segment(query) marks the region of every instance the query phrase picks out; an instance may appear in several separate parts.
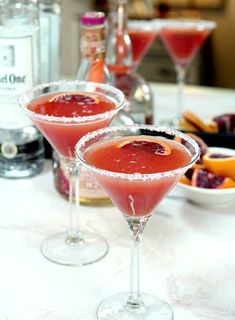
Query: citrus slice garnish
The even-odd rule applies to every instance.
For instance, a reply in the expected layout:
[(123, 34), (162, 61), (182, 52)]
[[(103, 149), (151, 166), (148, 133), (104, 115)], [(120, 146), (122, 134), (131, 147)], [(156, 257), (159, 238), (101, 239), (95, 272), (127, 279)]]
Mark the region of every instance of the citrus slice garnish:
[(55, 95), (51, 98), (50, 97), (49, 102), (62, 103), (76, 103), (79, 105), (91, 104), (95, 104), (99, 103), (100, 99), (99, 99), (98, 95), (84, 92), (62, 92)]
[(163, 140), (146, 137), (134, 137), (133, 138), (129, 138), (129, 139), (124, 141), (119, 144), (118, 145), (119, 148), (123, 148), (131, 150), (144, 150), (158, 155), (162, 155), (166, 156), (171, 154), (171, 146)]
[(229, 154), (209, 152), (210, 153), (206, 153), (203, 157), (203, 163), (206, 169), (207, 169), (216, 175), (224, 176), (225, 177), (229, 177), (235, 180), (235, 156), (229, 155)]
[(200, 187), (202, 188), (217, 189), (234, 188), (235, 186), (235, 181), (229, 177), (220, 176), (215, 174), (214, 174), (206, 169), (195, 169), (192, 178), (192, 186)]

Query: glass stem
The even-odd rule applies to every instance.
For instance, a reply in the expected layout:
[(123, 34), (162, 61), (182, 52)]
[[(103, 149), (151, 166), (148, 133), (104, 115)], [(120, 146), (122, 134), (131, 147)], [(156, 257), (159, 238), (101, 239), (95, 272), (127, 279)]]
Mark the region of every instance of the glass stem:
[(80, 236), (79, 225), (80, 225), (79, 220), (79, 208), (80, 204), (79, 197), (79, 177), (80, 167), (74, 160), (66, 159), (65, 158), (64, 163), (68, 173), (69, 181), (69, 225), (68, 234), (66, 240), (67, 243), (72, 244), (77, 242), (81, 240)]
[(144, 305), (141, 297), (140, 288), (140, 247), (142, 235), (145, 226), (149, 218), (150, 217), (145, 217), (141, 218), (127, 218), (128, 223), (131, 235), (132, 246), (131, 247), (131, 256), (130, 279), (130, 292), (128, 300), (126, 305), (126, 309), (130, 311), (134, 310), (138, 308), (144, 307)]
[(184, 103), (184, 92), (185, 80), (185, 76), (186, 72), (185, 67), (182, 66), (178, 64), (175, 66), (176, 72), (178, 89), (177, 98), (177, 105), (176, 118), (179, 122), (179, 120), (182, 116), (183, 109)]

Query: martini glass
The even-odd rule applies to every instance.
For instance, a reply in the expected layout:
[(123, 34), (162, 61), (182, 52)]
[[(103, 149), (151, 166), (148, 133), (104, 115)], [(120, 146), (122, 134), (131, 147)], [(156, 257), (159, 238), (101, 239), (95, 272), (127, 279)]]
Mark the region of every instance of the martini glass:
[(107, 126), (118, 111), (123, 107), (125, 99), (123, 94), (118, 90), (108, 85), (89, 82), (73, 81), (59, 81), (46, 84), (41, 84), (29, 90), (19, 98), (19, 104), (36, 126), (57, 152), (69, 175), (69, 204), (70, 210), (68, 231), (55, 234), (45, 239), (41, 246), (41, 250), (44, 256), (53, 262), (65, 265), (71, 265), (82, 266), (99, 260), (107, 254), (108, 250), (108, 245), (105, 239), (95, 234), (85, 231), (80, 230), (78, 213), (79, 211), (79, 166), (76, 161), (74, 151), (75, 144), (82, 136), (91, 131)]
[(183, 105), (185, 78), (186, 72), (193, 59), (197, 53), (212, 30), (216, 27), (216, 23), (212, 21), (198, 20), (174, 19), (169, 19), (164, 21), (161, 28), (160, 32), (160, 36), (164, 44), (167, 51), (171, 58), (174, 63), (177, 79), (178, 88), (177, 109), (176, 114), (174, 118), (167, 121), (167, 124), (176, 128), (182, 115)]
[(157, 21), (154, 25), (151, 20), (128, 20), (128, 32), (131, 42), (132, 48), (133, 70), (136, 70), (145, 56), (147, 54), (153, 43), (157, 37), (160, 28), (158, 28)]
[(153, 96), (152, 91), (147, 81), (139, 74), (137, 70), (142, 61), (156, 38), (157, 37), (159, 28), (157, 28), (157, 24), (153, 25), (151, 20), (128, 20), (128, 34), (130, 39), (132, 50), (132, 65), (126, 73), (121, 73), (116, 75), (115, 80), (115, 85), (125, 93), (127, 100), (125, 107), (125, 109), (131, 116), (136, 123), (146, 123), (150, 124), (153, 123)]
[(83, 165), (88, 168), (110, 197), (113, 202), (119, 209), (128, 225), (132, 242), (130, 277), (130, 291), (126, 293), (120, 293), (107, 298), (98, 306), (97, 315), (99, 320), (131, 319), (146, 320), (168, 320), (173, 318), (172, 310), (166, 302), (151, 294), (140, 292), (139, 272), (140, 244), (143, 231), (155, 207), (166, 195), (176, 183), (182, 174), (195, 163), (199, 154), (199, 148), (195, 141), (188, 136), (176, 130), (144, 125), (131, 125), (106, 128), (92, 132), (81, 139), (76, 146), (76, 155)]

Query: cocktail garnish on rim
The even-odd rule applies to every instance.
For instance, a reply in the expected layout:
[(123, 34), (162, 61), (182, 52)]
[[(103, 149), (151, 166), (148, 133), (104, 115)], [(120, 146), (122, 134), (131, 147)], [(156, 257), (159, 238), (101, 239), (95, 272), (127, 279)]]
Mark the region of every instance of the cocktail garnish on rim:
[(162, 140), (158, 139), (143, 137), (137, 138), (139, 137), (133, 137), (133, 140), (131, 139), (128, 141), (125, 140), (124, 142), (119, 144), (118, 147), (121, 148), (126, 148), (135, 150), (140, 149), (154, 153), (158, 155), (162, 155), (166, 156), (171, 154), (171, 146), (167, 143)]

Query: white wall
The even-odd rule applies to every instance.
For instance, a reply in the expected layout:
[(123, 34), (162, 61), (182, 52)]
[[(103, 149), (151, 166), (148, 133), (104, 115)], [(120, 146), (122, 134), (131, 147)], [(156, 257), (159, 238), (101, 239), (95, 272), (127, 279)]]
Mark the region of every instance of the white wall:
[(83, 13), (90, 9), (90, 2), (92, 1), (86, 0), (62, 0), (62, 10), (61, 41), (61, 75), (64, 76), (75, 77), (78, 68), (79, 54), (79, 16)]
[(217, 28), (213, 35), (214, 54), (215, 66), (215, 82), (217, 86), (235, 88), (235, 0), (228, 0), (227, 8), (224, 13), (214, 18), (218, 24)]

